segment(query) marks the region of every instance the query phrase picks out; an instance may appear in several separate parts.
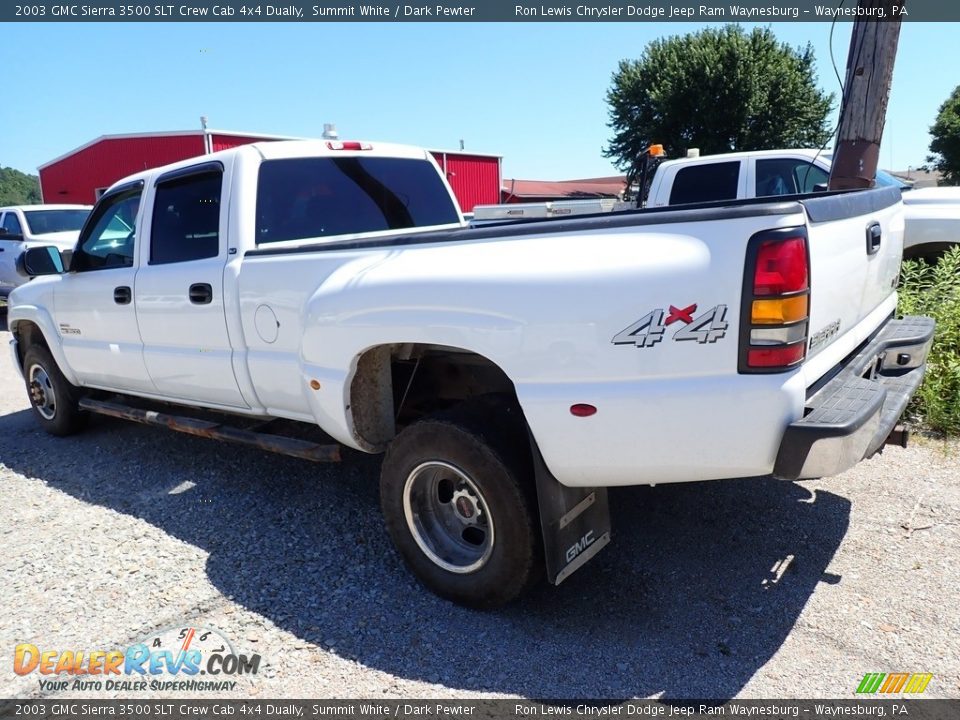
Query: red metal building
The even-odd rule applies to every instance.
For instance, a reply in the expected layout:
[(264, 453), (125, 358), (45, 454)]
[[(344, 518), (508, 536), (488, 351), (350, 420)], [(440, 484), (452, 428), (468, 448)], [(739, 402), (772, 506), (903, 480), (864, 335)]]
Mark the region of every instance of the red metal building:
[[(258, 141), (302, 139), (293, 137), (213, 130), (198, 130), (111, 135), (104, 135), (38, 167), (42, 194), (44, 203), (92, 203), (113, 183), (128, 175), (181, 160)], [(501, 175), (501, 156), (460, 151), (429, 150), (445, 174), (464, 212), (471, 212), (476, 204), (494, 204), (500, 201)]]

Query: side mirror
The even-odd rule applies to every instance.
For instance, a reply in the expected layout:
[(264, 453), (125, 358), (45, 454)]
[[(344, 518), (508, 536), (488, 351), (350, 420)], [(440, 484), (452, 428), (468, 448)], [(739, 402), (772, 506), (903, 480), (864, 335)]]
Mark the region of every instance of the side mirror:
[(4, 240), (13, 241), (21, 241), (24, 239), (22, 233), (10, 233), (4, 229), (0, 229), (0, 239)]
[(53, 246), (36, 246), (28, 249), (17, 258), (16, 264), (18, 273), (23, 276), (30, 278), (38, 276), (60, 274), (64, 273), (64, 264), (59, 249)]
[(815, 184), (813, 188), (813, 193), (822, 192), (827, 192), (829, 188), (828, 183), (822, 183), (818, 184)]

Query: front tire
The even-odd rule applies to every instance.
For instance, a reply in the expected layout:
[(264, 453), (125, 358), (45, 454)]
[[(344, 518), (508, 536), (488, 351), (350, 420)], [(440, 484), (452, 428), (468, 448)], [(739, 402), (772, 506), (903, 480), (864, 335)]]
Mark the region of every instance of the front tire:
[(67, 381), (47, 348), (35, 345), (28, 348), (24, 356), (23, 373), (27, 390), (35, 416), (45, 431), (56, 436), (66, 436), (81, 431), (86, 424), (87, 416), (79, 410), (80, 390)]
[(538, 580), (542, 571), (542, 552), (528, 441), (518, 407), (483, 400), (469, 402), (451, 411), (424, 419), (403, 430), (390, 445), (383, 463), (381, 478), (381, 502), (387, 528), (399, 552), (418, 579), (436, 594), (468, 607), (488, 608), (502, 606), (519, 596)]

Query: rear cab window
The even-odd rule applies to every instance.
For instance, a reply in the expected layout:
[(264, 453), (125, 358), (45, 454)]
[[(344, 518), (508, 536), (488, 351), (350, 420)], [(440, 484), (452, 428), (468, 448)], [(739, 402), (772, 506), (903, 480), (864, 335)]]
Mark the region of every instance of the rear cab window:
[(681, 167), (675, 175), (669, 201), (669, 205), (700, 203), (733, 200), (737, 200), (741, 165), (741, 161), (730, 161), (699, 164)]
[(459, 223), (460, 219), (452, 198), (433, 164), (426, 160), (359, 156), (266, 159), (259, 168), (256, 213), (256, 243), (260, 245), (278, 242)]

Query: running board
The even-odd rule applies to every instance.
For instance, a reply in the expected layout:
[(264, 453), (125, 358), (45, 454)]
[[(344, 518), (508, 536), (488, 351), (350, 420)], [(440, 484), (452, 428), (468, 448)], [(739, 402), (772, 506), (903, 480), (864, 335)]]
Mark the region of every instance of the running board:
[(340, 446), (335, 444), (324, 445), (290, 437), (256, 432), (226, 425), (213, 421), (175, 415), (133, 407), (119, 403), (84, 398), (79, 401), (80, 410), (165, 428), (195, 436), (254, 446), (272, 452), (317, 462), (340, 462)]

